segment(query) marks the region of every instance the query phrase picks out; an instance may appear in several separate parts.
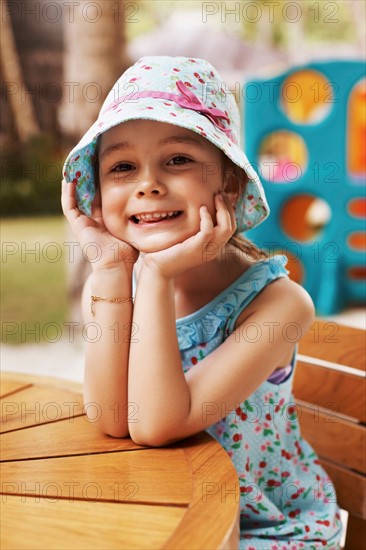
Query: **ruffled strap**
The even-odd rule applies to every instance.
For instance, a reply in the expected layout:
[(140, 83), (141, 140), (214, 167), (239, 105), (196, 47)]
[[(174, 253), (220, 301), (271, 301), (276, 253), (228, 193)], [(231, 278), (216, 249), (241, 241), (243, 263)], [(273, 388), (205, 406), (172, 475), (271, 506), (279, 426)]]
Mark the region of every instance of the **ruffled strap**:
[(243, 310), (269, 282), (279, 277), (287, 276), (289, 272), (284, 267), (288, 260), (286, 256), (277, 255), (273, 257), (256, 263), (252, 266), (240, 277), (210, 303), (192, 315), (177, 321), (177, 333), (179, 348), (182, 351), (212, 340), (222, 331), (223, 335), (222, 340), (233, 331), (237, 318)]
[(276, 255), (266, 260), (255, 263), (247, 272), (249, 276), (240, 284), (230, 292), (227, 298), (235, 304), (233, 312), (228, 318), (225, 329), (225, 336), (231, 334), (234, 330), (236, 322), (241, 313), (258, 294), (264, 288), (272, 281), (289, 275), (289, 271), (285, 267), (289, 259), (284, 255)]
[(181, 351), (211, 341), (219, 332), (224, 330), (226, 320), (232, 308), (227, 308), (222, 303), (219, 307), (215, 307), (210, 311), (207, 312), (202, 316), (188, 322), (177, 324), (177, 335), (179, 348)]

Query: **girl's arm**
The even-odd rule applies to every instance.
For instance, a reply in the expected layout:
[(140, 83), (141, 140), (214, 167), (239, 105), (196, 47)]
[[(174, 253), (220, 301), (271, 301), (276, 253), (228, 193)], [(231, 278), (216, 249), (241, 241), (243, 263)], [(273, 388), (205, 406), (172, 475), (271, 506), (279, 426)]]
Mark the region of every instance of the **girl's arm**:
[(132, 273), (128, 273), (124, 269), (116, 268), (116, 270), (97, 271), (92, 273), (85, 285), (83, 293), (83, 316), (87, 327), (89, 327), (86, 348), (84, 383), (84, 400), (86, 413), (91, 421), (96, 423), (103, 432), (114, 437), (125, 437), (129, 435), (127, 418), (128, 406), (127, 389), (128, 361), (132, 320), (133, 302), (113, 303), (101, 301), (94, 304), (95, 310), (95, 316), (91, 316), (91, 295), (100, 296), (106, 298), (127, 297), (132, 295)]
[[(165, 445), (194, 434), (217, 422), (232, 411), (255, 391), (290, 353), (294, 345), (294, 334), (287, 338), (288, 322), (298, 329), (299, 340), (314, 320), (314, 309), (310, 297), (302, 287), (287, 279), (281, 278), (268, 285), (257, 298), (261, 306), (250, 315), (221, 346), (184, 374), (176, 334), (173, 273), (184, 258), (191, 260), (195, 251), (183, 250), (183, 244), (177, 246), (176, 262), (166, 262), (165, 265), (173, 266), (171, 272), (155, 261), (149, 261), (149, 254), (145, 257), (138, 281), (133, 320), (139, 326), (138, 343), (131, 343), (128, 382), (129, 401), (135, 403), (137, 412), (133, 422), (129, 423), (130, 434), (136, 443), (155, 446)], [(202, 250), (202, 244), (214, 239), (219, 250), (220, 238), (227, 239), (210, 230), (206, 213), (202, 213), (201, 240), (197, 249)], [(254, 323), (261, 336), (255, 343), (245, 340), (246, 326)], [(225, 225), (223, 212), (219, 208), (217, 216), (218, 226)], [(269, 330), (273, 322), (273, 333)]]
[(100, 200), (98, 194), (93, 204), (93, 213), (91, 217), (85, 215), (76, 207), (75, 184), (63, 182), (62, 195), (62, 205), (64, 213), (83, 250), (84, 257), (89, 252), (94, 255), (90, 259), (93, 271), (85, 285), (82, 302), (83, 316), (86, 324), (84, 328), (86, 343), (86, 352), (84, 398), (86, 414), (91, 421), (96, 423), (103, 432), (115, 437), (124, 437), (129, 435), (127, 417), (127, 384), (128, 362), (133, 309), (132, 302), (115, 303), (99, 301), (94, 304), (95, 316), (91, 312), (91, 295), (109, 299), (132, 297), (132, 276), (133, 266), (138, 258), (138, 251), (133, 247), (113, 237), (108, 231), (103, 221)]

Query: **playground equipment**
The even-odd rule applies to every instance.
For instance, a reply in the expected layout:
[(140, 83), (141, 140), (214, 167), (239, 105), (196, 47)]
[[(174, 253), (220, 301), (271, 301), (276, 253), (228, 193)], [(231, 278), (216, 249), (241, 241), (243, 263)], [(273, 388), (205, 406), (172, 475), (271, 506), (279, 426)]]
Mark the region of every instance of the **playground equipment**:
[(292, 69), (271, 79), (252, 80), (244, 86), (244, 141), (248, 159), (257, 169), (263, 183), (271, 211), (269, 218), (248, 233), (248, 237), (271, 254), (285, 253), (289, 260), (290, 278), (303, 285), (312, 297), (319, 316), (340, 312), (346, 305), (366, 303), (366, 271), (365, 260), (366, 238), (365, 226), (366, 208), (365, 188), (366, 170), (366, 91), (365, 64), (360, 61), (336, 61), (317, 63)]

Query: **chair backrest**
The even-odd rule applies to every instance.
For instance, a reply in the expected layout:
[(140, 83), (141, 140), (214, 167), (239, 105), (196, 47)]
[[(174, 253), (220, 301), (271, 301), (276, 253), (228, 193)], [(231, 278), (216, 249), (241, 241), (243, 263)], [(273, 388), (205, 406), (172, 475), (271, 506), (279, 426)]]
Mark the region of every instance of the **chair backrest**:
[(334, 484), (339, 505), (349, 513), (346, 544), (346, 548), (361, 548), (362, 534), (359, 529), (366, 530), (366, 399), (365, 331), (317, 318), (308, 332), (299, 343), (296, 371), (294, 381), (294, 393), (298, 406), (300, 422), (303, 436), (313, 447)]

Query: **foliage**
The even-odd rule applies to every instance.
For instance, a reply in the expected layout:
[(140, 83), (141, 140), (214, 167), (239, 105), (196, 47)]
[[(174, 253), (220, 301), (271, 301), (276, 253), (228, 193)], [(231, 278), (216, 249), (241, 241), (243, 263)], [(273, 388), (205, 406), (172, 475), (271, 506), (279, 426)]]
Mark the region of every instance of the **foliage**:
[(60, 198), (60, 189), (63, 159), (63, 155), (56, 146), (51, 136), (43, 135), (32, 138), (25, 144), (2, 151), (1, 160), (0, 211), (1, 217), (36, 215), (40, 214), (47, 215), (61, 213)]
[[(353, 42), (355, 37), (355, 26), (349, 6), (345, 1), (336, 1), (338, 2), (329, 3), (328, 12), (324, 11), (318, 13), (310, 11), (310, 3), (305, 13), (305, 26), (307, 37), (310, 41), (337, 42)], [(335, 12), (330, 12), (329, 8), (335, 9)]]
[[(278, 48), (288, 46), (288, 28), (294, 15), (287, 12), (291, 4), (288, 0), (256, 0), (256, 2), (240, 2), (231, 1), (212, 3), (212, 11), (216, 6), (218, 11), (215, 17), (210, 18), (211, 21), (221, 21), (226, 31), (229, 26), (231, 32), (247, 42), (258, 42), (263, 28), (261, 24), (267, 22), (270, 27), (270, 39), (273, 47)], [(310, 41), (327, 42), (338, 42), (353, 41), (355, 36), (355, 24), (353, 19), (349, 0), (335, 0), (331, 2), (325, 0), (309, 1), (303, 2), (299, 1), (291, 3), (295, 5), (303, 26), (305, 38)], [(138, 24), (126, 24), (127, 37), (129, 41), (143, 34), (155, 30), (173, 11), (191, 10), (201, 14), (203, 2), (198, 0), (194, 1), (180, 0), (167, 0), (156, 2), (149, 0), (138, 0), (136, 3), (138, 7)]]
[[(312, 2), (294, 2), (294, 12), (290, 12), (291, 3), (286, 0), (278, 0), (272, 3), (267, 0), (256, 0), (257, 8), (256, 14), (260, 14), (260, 20), (267, 22), (270, 27), (270, 38), (273, 47), (287, 47), (290, 35), (288, 34), (289, 26), (298, 23), (302, 23), (305, 38), (310, 41), (321, 42), (337, 42), (354, 41), (355, 28), (349, 3), (342, 0), (338, 0), (331, 2), (322, 1)], [(242, 28), (241, 33), (241, 38), (249, 41), (258, 40), (261, 26), (254, 18), (254, 14), (248, 11), (248, 17), (241, 17)]]
[(165, 0), (161, 1), (147, 0), (138, 0), (133, 4), (137, 4), (138, 10), (136, 17), (139, 23), (135, 24), (130, 23), (130, 25), (126, 19), (126, 32), (127, 40), (130, 41), (141, 35), (151, 32), (158, 28), (174, 11), (191, 10), (196, 11), (201, 17), (202, 9), (202, 2), (195, 0)]

